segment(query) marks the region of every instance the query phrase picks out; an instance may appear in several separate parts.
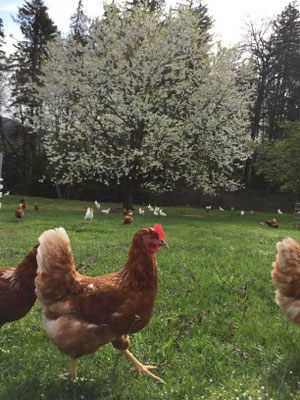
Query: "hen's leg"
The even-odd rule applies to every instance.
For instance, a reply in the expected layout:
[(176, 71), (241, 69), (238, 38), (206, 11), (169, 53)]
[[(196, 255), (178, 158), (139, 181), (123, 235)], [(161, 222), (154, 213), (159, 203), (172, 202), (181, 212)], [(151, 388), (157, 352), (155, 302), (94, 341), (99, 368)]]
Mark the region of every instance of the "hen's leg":
[(148, 375), (152, 378), (161, 382), (165, 382), (162, 379), (149, 372), (150, 369), (154, 369), (157, 367), (153, 366), (145, 366), (138, 361), (128, 350), (122, 350), (123, 354), (131, 361), (134, 366), (134, 370), (140, 374), (144, 375)]
[(70, 358), (69, 371), (68, 373), (60, 375), (63, 379), (69, 379), (74, 382), (78, 381), (77, 380), (76, 373), (76, 359)]

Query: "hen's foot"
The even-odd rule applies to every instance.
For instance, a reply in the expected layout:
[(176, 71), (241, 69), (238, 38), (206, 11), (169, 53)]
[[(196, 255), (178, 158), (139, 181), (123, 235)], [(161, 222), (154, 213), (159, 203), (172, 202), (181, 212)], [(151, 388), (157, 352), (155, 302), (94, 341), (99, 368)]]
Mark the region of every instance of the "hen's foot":
[(142, 375), (147, 375), (156, 380), (160, 382), (164, 383), (163, 379), (160, 378), (150, 372), (149, 371), (149, 370), (157, 368), (156, 366), (145, 366), (138, 361), (128, 350), (124, 350), (126, 351), (123, 351), (124, 355), (133, 363), (134, 367), (132, 371), (135, 372), (136, 372)]
[(0, 352), (7, 353), (9, 353), (9, 350), (6, 350), (2, 348), (0, 348)]
[(150, 372), (149, 371), (149, 370), (158, 368), (155, 366), (145, 366), (141, 364), (136, 366), (130, 371), (136, 373), (143, 375), (148, 375), (152, 378), (156, 380), (164, 383), (164, 381), (162, 379), (155, 375)]
[(62, 374), (59, 376), (63, 379), (67, 379), (72, 381), (73, 382), (77, 382), (78, 378), (76, 376), (76, 359), (70, 358), (69, 368), (69, 372), (65, 374)]
[(90, 379), (82, 377), (80, 378), (69, 373), (65, 373), (67, 374), (62, 374), (61, 373), (60, 378), (65, 380), (69, 380), (75, 383), (80, 382), (94, 382), (94, 379)]
[(77, 382), (78, 380), (78, 379), (75, 374), (73, 374), (69, 372), (70, 373), (61, 374), (60, 377), (65, 380), (69, 380), (73, 382)]

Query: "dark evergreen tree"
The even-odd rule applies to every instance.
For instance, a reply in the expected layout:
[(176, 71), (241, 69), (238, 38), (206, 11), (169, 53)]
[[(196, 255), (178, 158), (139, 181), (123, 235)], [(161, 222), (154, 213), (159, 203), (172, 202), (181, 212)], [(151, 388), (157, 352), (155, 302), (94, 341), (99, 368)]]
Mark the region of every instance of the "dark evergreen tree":
[(279, 124), (284, 121), (298, 121), (300, 118), (300, 22), (300, 14), (297, 8), (295, 0), (287, 6), (274, 22), (273, 34), (271, 37), (271, 42), (273, 57), (273, 80), (267, 94), (266, 105), (268, 121), (268, 138), (272, 139), (280, 137), (280, 131)]
[(84, 46), (87, 42), (88, 19), (84, 11), (82, 3), (82, 0), (79, 0), (76, 12), (71, 16), (71, 22), (70, 27), (72, 39), (78, 41)]
[(5, 58), (5, 53), (2, 48), (5, 42), (4, 41), (4, 36), (5, 38), (3, 27), (3, 22), (1, 18), (0, 19), (0, 152), (2, 147), (1, 142), (1, 138), (3, 133), (2, 122), (2, 115), (4, 103), (4, 82), (5, 76), (4, 78)]
[[(265, 103), (268, 89), (272, 82), (273, 78), (273, 56), (270, 41), (270, 35), (271, 21), (263, 21), (261, 25), (258, 26), (251, 21), (247, 25), (247, 32), (242, 42), (240, 43), (242, 48), (248, 56), (254, 71), (254, 74), (252, 84), (254, 89), (253, 92), (253, 102), (250, 110), (251, 132), (251, 138), (255, 140), (260, 136), (264, 135), (266, 127)], [(246, 161), (244, 172), (244, 180), (247, 185), (253, 185), (255, 181), (255, 176), (256, 172), (255, 167), (256, 153), (254, 152), (251, 158)]]
[[(300, 18), (298, 9), (295, 1), (292, 1), (274, 21), (263, 25), (257, 29), (251, 22), (244, 44), (245, 51), (250, 55), (250, 59), (256, 73), (253, 84), (256, 89), (254, 94), (253, 103), (250, 114), (251, 122), (251, 135), (253, 139), (260, 137), (267, 146), (270, 140), (279, 139), (282, 135), (281, 122), (286, 121), (298, 121), (300, 116)], [(255, 153), (252, 159), (247, 161), (245, 168), (245, 182), (249, 184), (255, 183), (255, 163), (257, 155)]]
[(201, 31), (202, 32), (206, 32), (211, 28), (212, 24), (212, 20), (210, 16), (209, 17), (208, 9), (207, 5), (203, 4), (201, 0), (188, 0), (188, 5), (198, 17), (198, 26)]
[(253, 104), (250, 111), (251, 123), (251, 135), (252, 139), (256, 139), (259, 135), (263, 135), (265, 131), (265, 126), (264, 113), (266, 96), (268, 89), (272, 82), (274, 73), (273, 72), (273, 55), (269, 36), (266, 34), (270, 29), (270, 22), (264, 22), (261, 26), (257, 27), (252, 21), (248, 25), (248, 31), (241, 46), (245, 52), (250, 55), (249, 58), (255, 73), (252, 83), (254, 87)]
[(5, 53), (2, 48), (5, 42), (4, 41), (4, 36), (5, 38), (3, 25), (3, 21), (0, 17), (0, 60), (1, 60), (5, 57)]
[(157, 11), (163, 9), (165, 6), (165, 0), (133, 0), (131, 1), (127, 1), (127, 3), (126, 3), (128, 8), (139, 7), (143, 7), (147, 9), (151, 12)]
[(29, 80), (36, 82), (38, 81), (40, 67), (43, 57), (46, 56), (45, 50), (45, 46), (47, 42), (55, 37), (57, 33), (57, 28), (47, 14), (47, 7), (43, 4), (43, 0), (33, 0), (30, 2), (25, 0), (25, 5), (19, 9), (15, 22), (19, 23), (24, 40), (18, 42), (16, 46), (16, 51), (10, 58), (11, 69), (13, 73), (11, 82), (12, 86), (12, 91), (13, 105), (17, 107), (16, 116), (20, 118), (21, 122), (24, 123), (28, 114), (28, 109), (30, 110), (29, 115), (31, 115), (33, 111), (32, 97), (28, 91), (27, 84)]
[(22, 123), (23, 129), (22, 135), (18, 134), (18, 140), (6, 138), (5, 142), (6, 152), (11, 163), (7, 168), (10, 170), (10, 174), (15, 174), (23, 182), (28, 184), (32, 179), (34, 171), (40, 168), (39, 164), (41, 159), (40, 135), (31, 133), (30, 126), (31, 120), (39, 105), (33, 98), (33, 94), (29, 88), (28, 82), (33, 81), (39, 84), (40, 67), (46, 54), (45, 47), (48, 41), (53, 39), (57, 34), (57, 28), (53, 22), (48, 16), (47, 9), (42, 0), (33, 0), (31, 1), (25, 1), (24, 7), (19, 7), (17, 17), (14, 22), (19, 23), (24, 39), (15, 44), (16, 50), (9, 58), (11, 98), (12, 99), (10, 108), (15, 119)]

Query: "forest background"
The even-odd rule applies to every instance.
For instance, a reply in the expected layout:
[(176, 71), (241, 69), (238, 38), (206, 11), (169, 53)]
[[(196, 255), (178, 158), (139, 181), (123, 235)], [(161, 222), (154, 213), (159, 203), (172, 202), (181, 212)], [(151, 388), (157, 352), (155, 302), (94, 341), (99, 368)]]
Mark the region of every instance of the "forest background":
[[(166, 12), (164, 1), (133, 0), (122, 5), (106, 5), (104, 14), (99, 20), (86, 17), (81, 0), (70, 22), (70, 32), (63, 37), (50, 17), (42, 0), (32, 0), (19, 7), (17, 18), (24, 39), (17, 42), (14, 53), (7, 55), (3, 50), (6, 39), (0, 17), (0, 152), (4, 153), (2, 174), (6, 190), (26, 195), (121, 202), (128, 208), (134, 203), (156, 202), (165, 205), (221, 205), (228, 207), (265, 209), (278, 207), (291, 211), (300, 194), (300, 92), (300, 21), (297, 2), (290, 2), (274, 20), (262, 22), (260, 26), (249, 22), (244, 40), (232, 49), (215, 42), (209, 32), (212, 22), (207, 6), (201, 2), (184, 2), (173, 10)], [(11, 118), (2, 117), (9, 111)]]

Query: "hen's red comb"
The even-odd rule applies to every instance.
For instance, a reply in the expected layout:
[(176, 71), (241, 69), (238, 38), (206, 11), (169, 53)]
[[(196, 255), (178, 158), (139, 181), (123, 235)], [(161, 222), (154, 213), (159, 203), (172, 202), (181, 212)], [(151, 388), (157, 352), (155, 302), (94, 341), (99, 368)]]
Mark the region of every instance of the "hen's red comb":
[(164, 234), (162, 226), (158, 224), (155, 224), (154, 227), (155, 232), (157, 233), (160, 239), (164, 240), (165, 238), (165, 234)]

